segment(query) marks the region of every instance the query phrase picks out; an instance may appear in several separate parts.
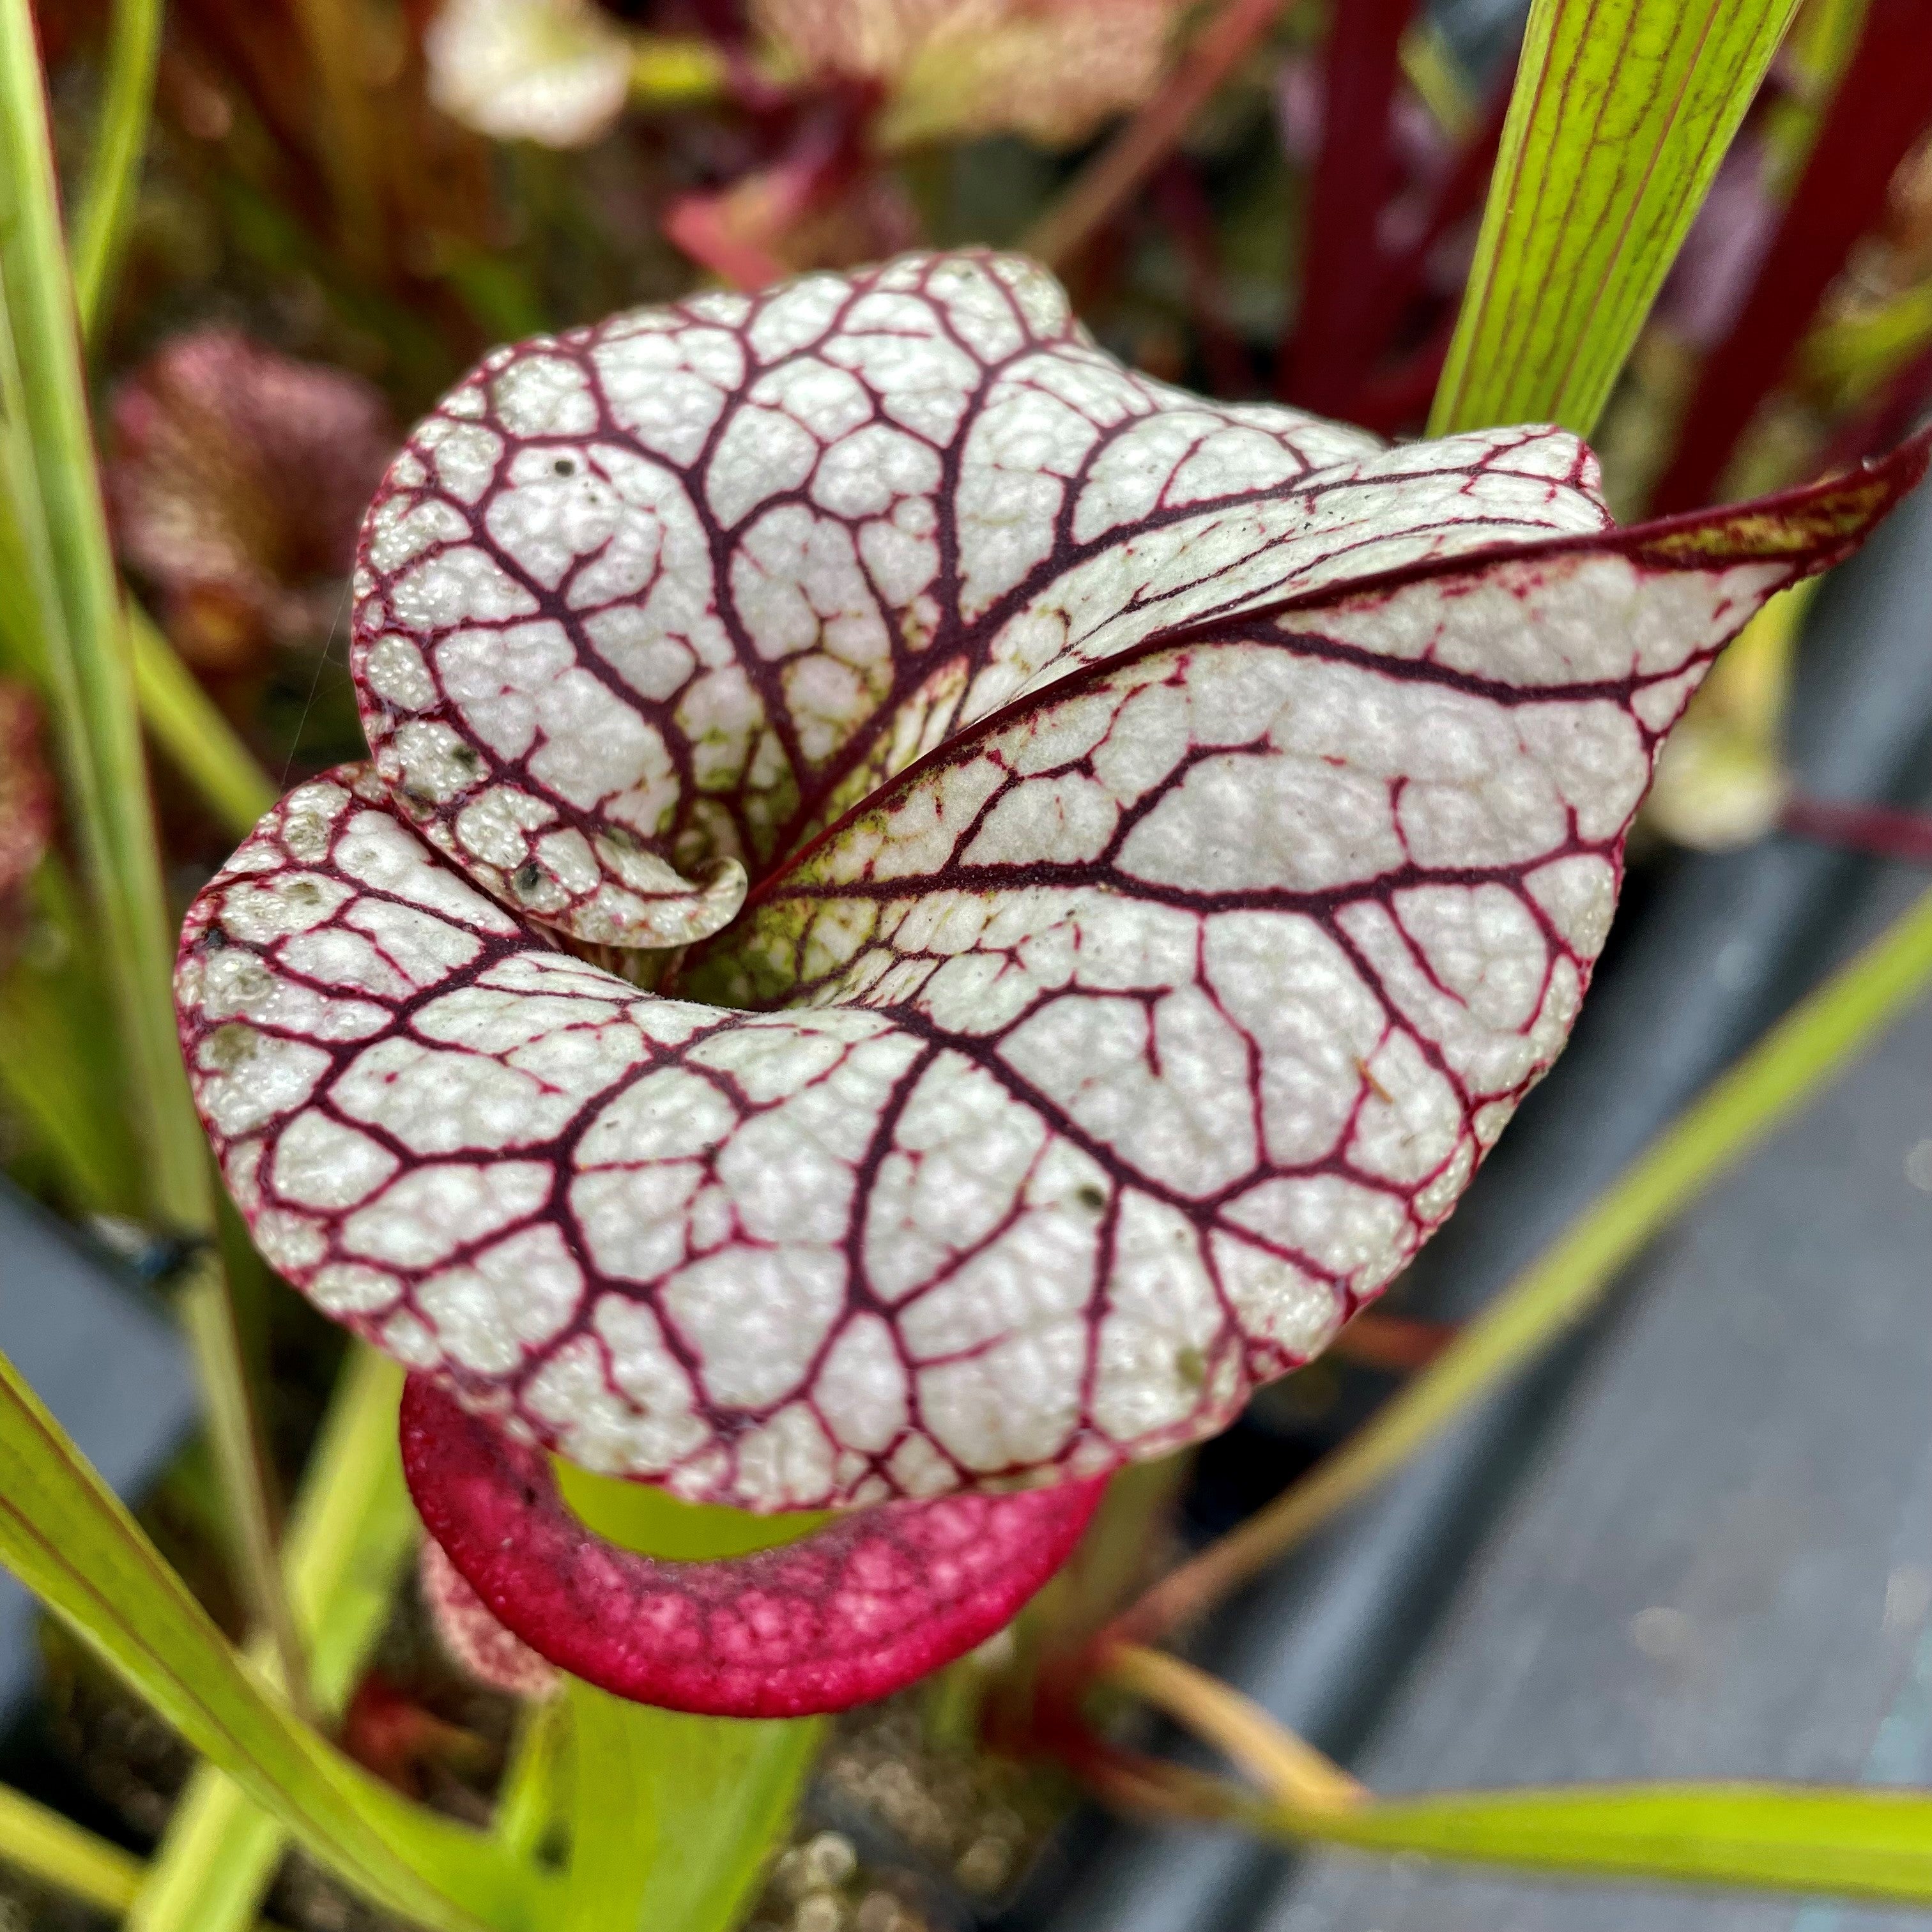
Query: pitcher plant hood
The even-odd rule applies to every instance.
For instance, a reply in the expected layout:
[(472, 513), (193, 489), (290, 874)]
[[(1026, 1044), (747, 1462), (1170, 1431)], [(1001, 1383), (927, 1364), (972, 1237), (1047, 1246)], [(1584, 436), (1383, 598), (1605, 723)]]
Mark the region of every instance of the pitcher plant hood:
[[(934, 254), (639, 313), (495, 352), (415, 433), (369, 512), (358, 558), (352, 662), (374, 758), (297, 788), (200, 895), (186, 924), (177, 982), (184, 1052), (228, 1183), (268, 1258), (322, 1308), (412, 1369), (410, 1469), (425, 1520), (495, 1615), (554, 1662), (655, 1702), (746, 1714), (829, 1708), (887, 1689), (984, 1638), (1065, 1558), (1110, 1470), (1223, 1428), (1258, 1384), (1309, 1360), (1438, 1226), (1572, 1025), (1616, 900), (1624, 837), (1662, 740), (1719, 649), (1774, 592), (1842, 557), (1921, 473), (1922, 442), (1857, 474), (1754, 503), (1617, 530), (1583, 445), (1550, 428), (1506, 428), (1400, 446), (1275, 405), (1210, 403), (1134, 373), (1094, 345), (1045, 272), (1016, 257)], [(654, 1562), (591, 1543), (548, 1490), (540, 1453), (754, 1511), (880, 1507), (786, 1550), (710, 1566)]]

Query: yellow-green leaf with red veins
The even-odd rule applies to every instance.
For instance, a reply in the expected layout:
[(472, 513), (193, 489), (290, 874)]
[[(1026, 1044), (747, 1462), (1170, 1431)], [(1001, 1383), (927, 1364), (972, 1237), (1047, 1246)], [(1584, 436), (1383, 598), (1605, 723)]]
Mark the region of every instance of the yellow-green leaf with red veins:
[[(1786, 500), (1616, 532), (1583, 446), (1556, 430), (1511, 429), (1397, 448), (1275, 406), (1212, 404), (1135, 375), (1094, 347), (1042, 273), (1010, 257), (921, 256), (748, 297), (715, 296), (499, 353), (451, 397), (394, 466), (365, 530), (354, 658), (376, 758), (292, 794), (196, 902), (182, 952), (182, 1034), (204, 1118), (257, 1240), (320, 1304), (522, 1441), (692, 1497), (766, 1510), (869, 1504), (1094, 1477), (1222, 1427), (1256, 1383), (1307, 1359), (1415, 1252), (1568, 1034), (1614, 906), (1624, 838), (1661, 740), (1719, 647), (1774, 590), (1840, 556), (1918, 474), (1924, 452)], [(418, 1431), (436, 1532), (498, 1616), (544, 1649), (528, 1574), (482, 1580), (451, 1526), (488, 1516), (566, 1547), (519, 1464)], [(651, 994), (570, 949), (698, 941)], [(839, 1652), (794, 1703), (879, 1678)], [(553, 1622), (592, 1622), (580, 1593), (554, 1593)]]

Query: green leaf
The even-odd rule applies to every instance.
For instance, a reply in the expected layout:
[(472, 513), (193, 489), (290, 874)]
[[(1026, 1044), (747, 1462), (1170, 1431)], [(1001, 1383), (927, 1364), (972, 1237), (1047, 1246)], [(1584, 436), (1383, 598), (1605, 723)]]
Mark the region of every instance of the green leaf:
[(1874, 308), (1824, 322), (1812, 330), (1800, 351), (1805, 376), (1809, 382), (1829, 392), (1832, 403), (1839, 408), (1854, 405), (1873, 393), (1932, 339), (1932, 281), (1923, 280), (1909, 286)]
[(152, 1932), (152, 1928), (246, 1928), (254, 1924), (260, 1903), (284, 1851), (286, 1836), (274, 1819), (252, 1803), (234, 1783), (202, 1767), (171, 1816), (163, 1850), (126, 1912), (128, 1932)]
[(91, 343), (98, 338), (133, 212), (148, 128), (161, 28), (162, 0), (116, 0), (107, 52), (103, 106), (84, 192), (74, 224), (73, 268), (76, 302), (83, 334)]
[(784, 1834), (826, 1732), (824, 1720), (751, 1721), (695, 1718), (674, 1712), (650, 1712), (656, 1744), (650, 1760), (656, 1814), (664, 1854), (651, 1861), (636, 1924), (644, 1932), (730, 1932), (754, 1897), (770, 1852)]
[[(149, 1218), (168, 1231), (203, 1240), (215, 1233), (215, 1196), (208, 1151), (193, 1108), (178, 1042), (170, 980), (175, 937), (146, 764), (122, 590), (109, 540), (62, 229), (44, 84), (28, 0), (0, 0), (0, 472), (34, 658), (42, 666), (59, 745), (69, 826), (80, 848), (94, 929), (114, 1001), (127, 1096), (124, 1106), (135, 1125)], [(204, 1244), (188, 1266), (176, 1297), (196, 1358), (246, 1593), (298, 1677), (299, 1659), (273, 1552), (272, 1514), (227, 1284), (217, 1254)]]
[(0, 1785), (0, 1861), (22, 1874), (113, 1915), (124, 1912), (136, 1895), (143, 1870), (138, 1860), (8, 1786)]
[(32, 567), (14, 509), (10, 473), (0, 466), (0, 668), (9, 675), (25, 679), (44, 692), (46, 670), (35, 628), (36, 607), (29, 572)]
[[(402, 1477), (396, 1437), (402, 1370), (374, 1351), (357, 1348), (342, 1372), (321, 1436), (311, 1455), (283, 1546), (287, 1594), (308, 1648), (309, 1686), (320, 1716), (333, 1719), (344, 1707), (386, 1622), (400, 1570), (416, 1540), (416, 1522)], [(241, 1932), (251, 1923), (286, 1845), (284, 1829), (229, 1778), (206, 1765), (199, 1768), (176, 1810), (128, 1922), (128, 1932)], [(249, 1656), (273, 1680), (273, 1646), (257, 1642)]]
[(548, 1924), (539, 1876), (507, 1860), (488, 1838), (414, 1806), (368, 1775), (298, 1723), (226, 1643), (186, 1588), (4, 1357), (0, 1357), (0, 1558), (202, 1755), (230, 1775), (327, 1865), (375, 1903), (437, 1932), (530, 1932)]
[[(126, 604), (135, 690), (142, 720), (155, 742), (230, 835), (245, 837), (274, 802), (277, 790), (236, 730), (144, 611), (129, 598)], [(33, 590), (25, 538), (8, 491), (0, 488), (0, 669), (26, 680), (50, 702), (55, 697), (40, 629), (43, 617)]]
[(157, 745), (212, 811), (226, 832), (238, 840), (248, 836), (276, 800), (277, 790), (232, 725), (144, 611), (129, 600), (128, 614), (135, 686), (143, 723)]
[(1531, 1868), (1871, 1898), (1898, 1904), (1932, 1904), (1932, 1793), (1896, 1790), (1814, 1788), (1742, 1784), (1610, 1786), (1451, 1794), (1371, 1803), (1355, 1811), (1283, 1818), (1290, 1835), (1456, 1860)]
[(542, 1854), (559, 1814), (561, 1768), (568, 1732), (563, 1700), (554, 1698), (526, 1707), (499, 1790), (491, 1828), (499, 1843), (512, 1856), (526, 1858)]
[(44, 665), (74, 830), (113, 986), (129, 1074), (129, 1107), (142, 1140), (154, 1214), (185, 1231), (204, 1232), (211, 1226), (213, 1194), (176, 1042), (170, 980), (172, 940), (116, 572), (97, 470), (34, 27), (26, 0), (0, 0), (0, 458), (39, 658)]
[(662, 1744), (653, 1720), (668, 1714), (627, 1703), (579, 1680), (565, 1680), (571, 1725), (572, 1798), (569, 1818), (572, 1839), (564, 1908), (557, 1932), (641, 1932), (643, 1898), (652, 1869), (671, 1852), (653, 1802), (651, 1756)]
[(1534, 0), (1472, 272), (1430, 422), (1430, 436), (1503, 423), (1550, 420), (1587, 436), (1595, 424), (1694, 216), (1796, 10), (1798, 0)]
[(1774, 199), (1781, 200), (1789, 191), (1808, 156), (1822, 115), (1858, 42), (1870, 0), (1814, 0), (1802, 9), (1781, 52), (1780, 91), (1765, 118), (1764, 138), (1771, 163), (1766, 184)]
[(557, 1932), (730, 1932), (755, 1893), (770, 1851), (785, 1829), (824, 1732), (822, 1720), (748, 1721), (696, 1717), (626, 1702), (575, 1679), (568, 1680), (573, 1760), (572, 1845), (565, 1910)]
[(137, 1160), (121, 1098), (122, 1078), (110, 1004), (99, 981), (78, 900), (63, 860), (51, 854), (42, 860), (20, 902), (26, 920), (25, 938), (0, 974), (0, 1082), (14, 1106), (57, 1164), (69, 1200), (79, 1209), (127, 1215), (138, 1213)]

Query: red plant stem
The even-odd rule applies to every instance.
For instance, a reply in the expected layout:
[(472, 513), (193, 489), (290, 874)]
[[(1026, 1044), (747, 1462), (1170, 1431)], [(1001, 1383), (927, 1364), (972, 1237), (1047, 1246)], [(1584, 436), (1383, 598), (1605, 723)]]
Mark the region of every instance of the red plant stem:
[[(178, 64), (176, 77), (190, 80), (194, 89), (232, 120), (236, 94), (242, 97), (285, 171), (274, 186), (308, 228), (319, 234), (327, 223), (328, 193), (300, 100), (291, 93), (290, 79), (304, 67), (284, 10), (271, 20), (262, 9), (251, 15), (225, 0), (186, 0), (170, 10), (164, 60)], [(274, 44), (264, 46), (265, 32)]]
[(1414, 0), (1352, 0), (1334, 10), (1324, 62), (1322, 137), (1300, 268), (1300, 302), (1294, 332), (1277, 365), (1276, 388), (1282, 398), (1321, 413), (1336, 413), (1346, 406), (1368, 366), (1372, 351), (1361, 328), (1383, 274), (1376, 230), (1394, 166), (1390, 123), (1400, 76), (1400, 41), (1413, 10)]
[(1437, 186), (1415, 238), (1387, 262), (1372, 297), (1366, 303), (1364, 329), (1372, 354), (1387, 347), (1407, 308), (1421, 290), (1431, 254), (1450, 228), (1480, 208), (1492, 173), (1513, 90), (1514, 70), (1512, 66), (1496, 86), (1480, 124), (1464, 144)]
[(1698, 506), (1709, 499), (1760, 404), (1780, 380), (1828, 286), (1844, 266), (1853, 244), (1880, 217), (1892, 175), (1932, 118), (1932, 19), (1923, 0), (1872, 0), (1859, 40), (1743, 310), (1726, 340), (1708, 357), (1672, 464), (1657, 489), (1651, 512), (1664, 515)]
[(1186, 271), (1187, 298), (1192, 321), (1212, 394), (1224, 398), (1245, 399), (1257, 394), (1255, 373), (1244, 342), (1226, 320), (1223, 275), (1216, 241), (1211, 208), (1194, 166), (1182, 155), (1171, 156), (1154, 179), (1153, 206), (1172, 237)]
[(1419, 428), (1430, 408), (1453, 338), (1456, 311), (1453, 302), (1442, 302), (1426, 335), (1391, 364), (1376, 367), (1392, 344), (1410, 332), (1418, 316), (1430, 255), (1455, 224), (1476, 212), (1486, 191), (1499, 145), (1513, 84), (1514, 70), (1499, 82), (1480, 127), (1464, 146), (1436, 190), (1415, 238), (1385, 263), (1357, 323), (1364, 371), (1349, 394), (1330, 404), (1330, 412), (1376, 433), (1392, 435)]
[(1457, 316), (1454, 304), (1445, 304), (1426, 339), (1396, 364), (1367, 378), (1357, 389), (1341, 413), (1349, 422), (1386, 436), (1415, 428), (1426, 418), (1447, 359)]
[(1113, 222), (1096, 232), (1076, 255), (1065, 263), (1060, 273), (1075, 314), (1096, 313), (1111, 306), (1118, 297), (1120, 284), (1129, 268), (1139, 238), (1140, 221), (1137, 219)]
[(1918, 866), (1932, 866), (1932, 816), (1891, 807), (1843, 804), (1799, 795), (1788, 800), (1780, 817), (1780, 828), (1788, 834), (1887, 860)]
[(1114, 139), (1078, 174), (1069, 188), (1022, 240), (1022, 250), (1052, 268), (1065, 263), (1120, 211), (1174, 148), (1196, 114), (1285, 11), (1289, 0), (1227, 0), (1227, 4), (1196, 39), (1166, 82)]

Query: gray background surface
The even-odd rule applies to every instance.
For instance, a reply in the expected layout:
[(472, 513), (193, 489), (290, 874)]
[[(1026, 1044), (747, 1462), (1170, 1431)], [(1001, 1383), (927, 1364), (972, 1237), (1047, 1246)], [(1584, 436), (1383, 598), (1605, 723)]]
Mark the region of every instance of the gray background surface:
[[(1892, 1030), (1875, 1054), (1706, 1201), (1642, 1270), (1625, 1318), (1582, 1374), (1544, 1460), (1502, 1516), (1360, 1762), (1372, 1782), (1390, 1790), (1608, 1778), (1769, 1777), (1834, 1781), (1932, 1783), (1932, 1004)], [(1799, 1903), (1508, 1882), (1324, 1857), (1275, 1891), (1252, 1922), (1274, 1932), (1600, 1932), (1639, 1924), (1658, 1932), (1829, 1932), (1928, 1924), (1924, 1914), (1874, 1914)]]
[[(104, 1475), (123, 1494), (136, 1494), (192, 1422), (196, 1397), (184, 1349), (174, 1328), (136, 1287), (7, 1184), (0, 1181), (0, 1351), (8, 1356)], [(37, 1666), (32, 1599), (11, 1578), (0, 1571), (0, 1724), (14, 1714), (31, 1685)]]

